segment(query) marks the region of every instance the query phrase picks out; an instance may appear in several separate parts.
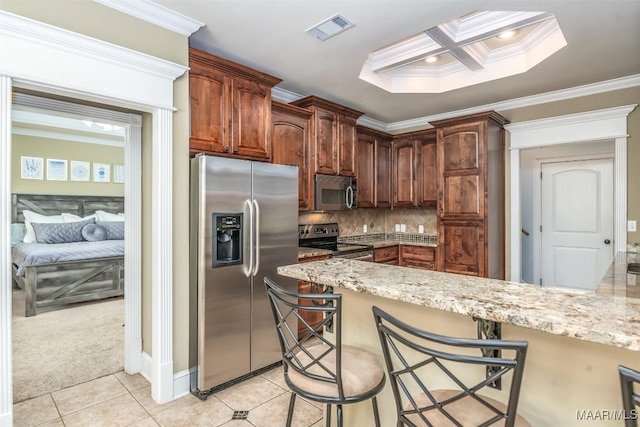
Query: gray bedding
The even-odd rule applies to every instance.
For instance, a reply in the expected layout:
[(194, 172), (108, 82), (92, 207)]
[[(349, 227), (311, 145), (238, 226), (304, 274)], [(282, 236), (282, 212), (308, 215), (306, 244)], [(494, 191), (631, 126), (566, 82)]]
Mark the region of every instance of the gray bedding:
[(93, 242), (81, 242), (50, 244), (32, 243), (18, 243), (12, 247), (12, 261), (18, 268), (17, 275), (23, 278), (26, 266), (40, 264), (47, 264), (59, 262), (84, 260), (124, 256), (124, 240), (104, 240)]

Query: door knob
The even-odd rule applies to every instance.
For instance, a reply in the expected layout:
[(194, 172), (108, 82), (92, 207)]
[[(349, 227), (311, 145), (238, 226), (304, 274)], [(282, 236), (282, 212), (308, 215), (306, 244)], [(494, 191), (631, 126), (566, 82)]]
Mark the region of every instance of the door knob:
[(609, 244), (612, 242), (608, 239), (606, 239), (605, 238), (604, 243), (608, 245)]

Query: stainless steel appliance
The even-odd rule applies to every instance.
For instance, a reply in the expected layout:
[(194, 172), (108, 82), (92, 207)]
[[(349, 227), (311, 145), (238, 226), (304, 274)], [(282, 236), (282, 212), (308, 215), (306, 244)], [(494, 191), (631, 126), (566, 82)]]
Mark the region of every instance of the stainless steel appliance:
[(315, 198), (314, 209), (318, 211), (327, 211), (357, 209), (357, 187), (355, 178), (327, 175), (315, 174)]
[(304, 224), (298, 226), (298, 236), (299, 240), (298, 245), (301, 247), (306, 247), (330, 250), (333, 258), (347, 258), (373, 262), (373, 245), (354, 243), (348, 243), (338, 242), (339, 228), (337, 223), (326, 223), (324, 224)]
[(280, 285), (291, 290), (297, 290), (297, 281), (277, 275), (276, 268), (281, 265), (297, 263), (298, 169), (294, 166), (285, 166), (227, 158), (199, 155), (191, 161), (191, 258), (198, 262), (192, 269), (196, 277), (191, 281), (190, 358), (192, 368), (191, 391), (205, 399), (212, 388), (249, 374), (280, 361), (281, 354), (263, 280), (268, 275)]

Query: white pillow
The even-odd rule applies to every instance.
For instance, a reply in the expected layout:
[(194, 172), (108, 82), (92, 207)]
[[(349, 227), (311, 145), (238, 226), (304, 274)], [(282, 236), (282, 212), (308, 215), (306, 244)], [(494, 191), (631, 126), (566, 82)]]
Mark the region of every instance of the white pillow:
[(124, 214), (120, 215), (121, 214), (116, 214), (100, 210), (97, 210), (96, 213), (97, 221), (124, 221)]
[(63, 220), (65, 223), (82, 221), (90, 219), (97, 219), (97, 215), (95, 214), (90, 215), (83, 218), (77, 215), (69, 213), (62, 213)]
[(23, 213), (25, 219), (25, 223), (26, 233), (23, 239), (23, 242), (28, 243), (33, 243), (37, 242), (34, 229), (30, 222), (43, 223), (63, 223), (64, 221), (62, 215), (58, 215), (48, 216), (39, 214), (28, 210), (24, 210)]

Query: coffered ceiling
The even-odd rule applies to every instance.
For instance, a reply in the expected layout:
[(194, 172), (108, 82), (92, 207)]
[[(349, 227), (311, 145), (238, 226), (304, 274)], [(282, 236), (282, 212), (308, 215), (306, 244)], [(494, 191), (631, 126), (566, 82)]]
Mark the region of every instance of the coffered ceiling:
[[(190, 37), (193, 46), (230, 59), (283, 79), (274, 93), (284, 99), (316, 95), (364, 112), (368, 121), (389, 127), (421, 118), (436, 118), (485, 106), (492, 108), (506, 101), (606, 82), (630, 86), (640, 84), (640, 0), (588, 0), (486, 0), (202, 0), (155, 0), (155, 3), (202, 22), (204, 26)], [(324, 41), (309, 35), (305, 30), (337, 14), (354, 23), (353, 27)], [(493, 36), (510, 26), (521, 29), (514, 40), (503, 44)], [(422, 61), (427, 55), (441, 55), (442, 62), (431, 65)], [(510, 45), (511, 53), (506, 55), (505, 47)]]

